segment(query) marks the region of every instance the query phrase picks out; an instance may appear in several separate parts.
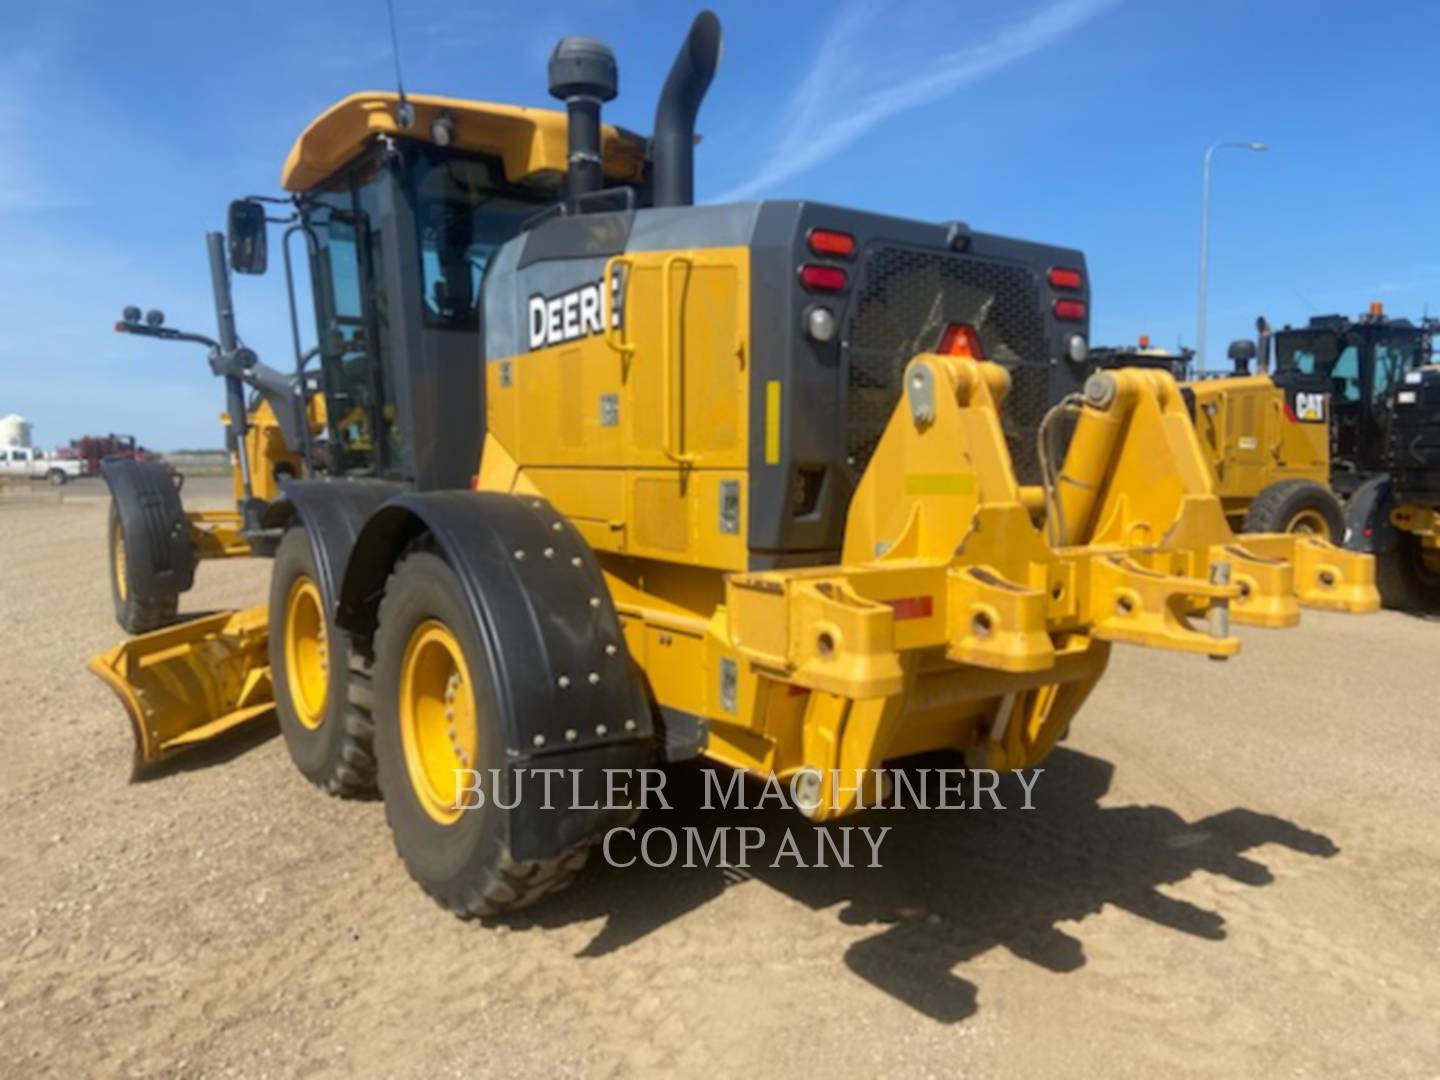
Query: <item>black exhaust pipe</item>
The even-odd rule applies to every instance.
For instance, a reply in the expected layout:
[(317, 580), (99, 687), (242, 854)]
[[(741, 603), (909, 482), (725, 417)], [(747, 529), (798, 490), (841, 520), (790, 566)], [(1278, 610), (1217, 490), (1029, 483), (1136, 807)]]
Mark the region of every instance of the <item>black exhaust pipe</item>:
[(653, 177), (653, 205), (659, 207), (692, 205), (694, 200), (694, 127), (699, 108), (717, 68), (721, 50), (721, 31), (718, 17), (706, 9), (696, 17), (668, 75), (657, 106), (652, 139)]
[(1269, 372), (1271, 364), (1271, 350), (1272, 330), (1270, 325), (1263, 315), (1256, 318), (1257, 335), (1256, 344), (1258, 360), (1258, 373), (1263, 375)]
[(566, 103), (568, 152), (567, 171), (567, 195), (570, 210), (577, 210), (580, 197), (604, 187), (600, 112), (602, 103), (613, 100), (618, 92), (618, 73), (614, 53), (602, 42), (593, 38), (572, 36), (561, 39), (554, 48), (548, 64), (549, 92)]

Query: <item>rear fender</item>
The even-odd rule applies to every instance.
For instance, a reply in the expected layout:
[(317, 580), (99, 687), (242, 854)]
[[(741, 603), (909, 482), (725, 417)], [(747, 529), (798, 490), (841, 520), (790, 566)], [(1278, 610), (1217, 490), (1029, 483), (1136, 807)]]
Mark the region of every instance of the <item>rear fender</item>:
[(186, 592), (193, 586), (197, 557), (174, 473), (167, 464), (115, 457), (101, 462), (101, 473), (109, 488), (122, 525), (130, 587), (138, 593), (146, 595)]
[(506, 802), (514, 801), (514, 791), (535, 790), (534, 781), (521, 789), (517, 769), (576, 770), (560, 782), (560, 795), (548, 809), (532, 798), (522, 799), (511, 815), (511, 846), (516, 859), (545, 859), (630, 820), (630, 811), (578, 808), (607, 803), (605, 770), (641, 769), (656, 763), (652, 717), (642, 684), (630, 660), (623, 632), (596, 556), (575, 528), (545, 500), (491, 492), (446, 491), (403, 495), (387, 503), (368, 522), (354, 546), (340, 594), (337, 622), (357, 640), (373, 638), (385, 583), (397, 560), (413, 540), (428, 533), (459, 578), (494, 672), (502, 732), (508, 763)]
[(318, 583), (327, 606), (333, 613), (351, 553), (366, 522), (387, 500), (408, 489), (403, 483), (366, 479), (325, 480), (307, 479), (288, 481), (282, 485), (283, 497), (270, 504), (263, 519), (265, 528), (289, 527), (297, 521), (303, 526), (310, 543), (320, 581)]
[(1388, 476), (1382, 475), (1369, 480), (1356, 490), (1346, 505), (1345, 521), (1346, 525), (1344, 545), (1347, 549), (1378, 555), (1393, 554), (1397, 545), (1397, 531), (1389, 517), (1395, 505), (1391, 480)]

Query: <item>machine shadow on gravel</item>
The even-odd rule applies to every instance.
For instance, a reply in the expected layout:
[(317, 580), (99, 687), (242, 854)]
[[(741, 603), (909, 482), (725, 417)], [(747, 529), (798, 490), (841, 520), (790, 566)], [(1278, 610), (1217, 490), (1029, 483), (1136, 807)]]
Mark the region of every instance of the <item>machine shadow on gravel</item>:
[[(979, 1010), (978, 986), (957, 974), (956, 967), (998, 947), (1058, 974), (1077, 970), (1087, 962), (1082, 942), (1057, 925), (1093, 914), (1109, 904), (1179, 932), (1216, 942), (1226, 938), (1224, 914), (1164, 895), (1162, 888), (1204, 871), (1257, 887), (1273, 881), (1271, 870), (1246, 852), (1271, 842), (1311, 856), (1331, 857), (1339, 850), (1329, 838), (1272, 815), (1237, 807), (1190, 823), (1165, 806), (1100, 806), (1115, 773), (1112, 763), (1076, 751), (1056, 750), (1036, 786), (1033, 811), (1022, 811), (1019, 785), (1007, 776), (999, 789), (1006, 810), (870, 810), (842, 823), (892, 828), (881, 847), (881, 867), (815, 868), (772, 867), (777, 841), (752, 854), (748, 869), (631, 866), (620, 870), (593, 856), (584, 887), (555, 897), (521, 924), (542, 928), (605, 916), (606, 924), (580, 955), (597, 956), (618, 950), (718, 896), (726, 887), (753, 878), (816, 910), (837, 907), (843, 924), (877, 928), (877, 933), (850, 946), (844, 959), (853, 973), (935, 1021), (954, 1024)], [(798, 813), (786, 810), (705, 810), (699, 771), (677, 768), (665, 790), (675, 809), (647, 811), (635, 827), (697, 828), (707, 841), (720, 826), (759, 825), (771, 839), (788, 828), (799, 834), (810, 827)]]
[(143, 770), (134, 776), (132, 782), (142, 784), (159, 782), (175, 775), (223, 766), (252, 752), (280, 735), (278, 721), (272, 711), (268, 716), (227, 733), (188, 752), (155, 764), (145, 766)]

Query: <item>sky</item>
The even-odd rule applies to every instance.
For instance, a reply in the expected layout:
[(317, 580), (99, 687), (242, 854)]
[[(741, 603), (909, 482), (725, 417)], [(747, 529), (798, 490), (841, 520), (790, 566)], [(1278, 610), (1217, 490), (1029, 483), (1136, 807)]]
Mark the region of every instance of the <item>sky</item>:
[[(1358, 314), (1374, 299), (1398, 316), (1440, 311), (1440, 123), (1433, 53), (1440, 3), (1409, 0), (1371, 3), (1283, 0), (1109, 0), (737, 2), (716, 3), (726, 40), (719, 72), (699, 116), (698, 201), (799, 197), (927, 220), (963, 219), (974, 229), (1081, 248), (1089, 261), (1095, 343), (1194, 344), (1203, 149), (1215, 140), (1265, 141), (1268, 153), (1224, 150), (1215, 156), (1208, 315), (1211, 364), (1264, 313), (1276, 326), (1324, 313)], [(158, 450), (219, 446), (222, 392), (199, 347), (143, 341), (111, 330), (124, 304), (163, 308), (171, 325), (214, 333), (203, 232), (221, 228), (230, 198), (274, 192), (289, 144), (312, 117), (349, 92), (393, 88), (394, 70), (384, 0), (132, 0), (0, 0), (0, 411), (30, 418), (38, 445), (53, 446), (85, 433), (130, 432)], [(659, 87), (695, 9), (681, 3), (608, 0), (563, 3), (393, 0), (407, 89), (546, 107), (545, 60), (556, 39), (570, 33), (603, 37), (619, 57), (620, 93), (605, 118), (648, 132)], [(293, 362), (279, 259), (265, 278), (235, 281), (241, 337), (276, 367)]]

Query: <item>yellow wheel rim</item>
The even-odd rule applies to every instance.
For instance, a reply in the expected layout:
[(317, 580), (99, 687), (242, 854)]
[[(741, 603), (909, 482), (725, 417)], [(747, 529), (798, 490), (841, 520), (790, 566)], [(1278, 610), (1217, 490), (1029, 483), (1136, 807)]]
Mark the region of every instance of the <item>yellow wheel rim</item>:
[(424, 810), (433, 820), (446, 825), (454, 823), (462, 814), (459, 787), (457, 771), (476, 768), (478, 739), (474, 694), (460, 644), (445, 624), (431, 618), (416, 626), (407, 644), (401, 666), (399, 718), (403, 751), (410, 784)]
[(116, 588), (119, 599), (123, 602), (127, 599), (128, 593), (127, 568), (122, 524), (117, 521), (114, 527), (112, 539), (113, 561)]
[(290, 699), (297, 717), (303, 726), (312, 730), (318, 728), (325, 718), (329, 682), (328, 669), (328, 646), (323, 606), (319, 590), (310, 578), (300, 574), (292, 583), (288, 594), (285, 613), (284, 640), (287, 680)]
[(1308, 509), (1300, 511), (1291, 518), (1286, 531), (1293, 534), (1301, 534), (1328, 537), (1330, 532), (1328, 523), (1323, 515), (1317, 511)]

